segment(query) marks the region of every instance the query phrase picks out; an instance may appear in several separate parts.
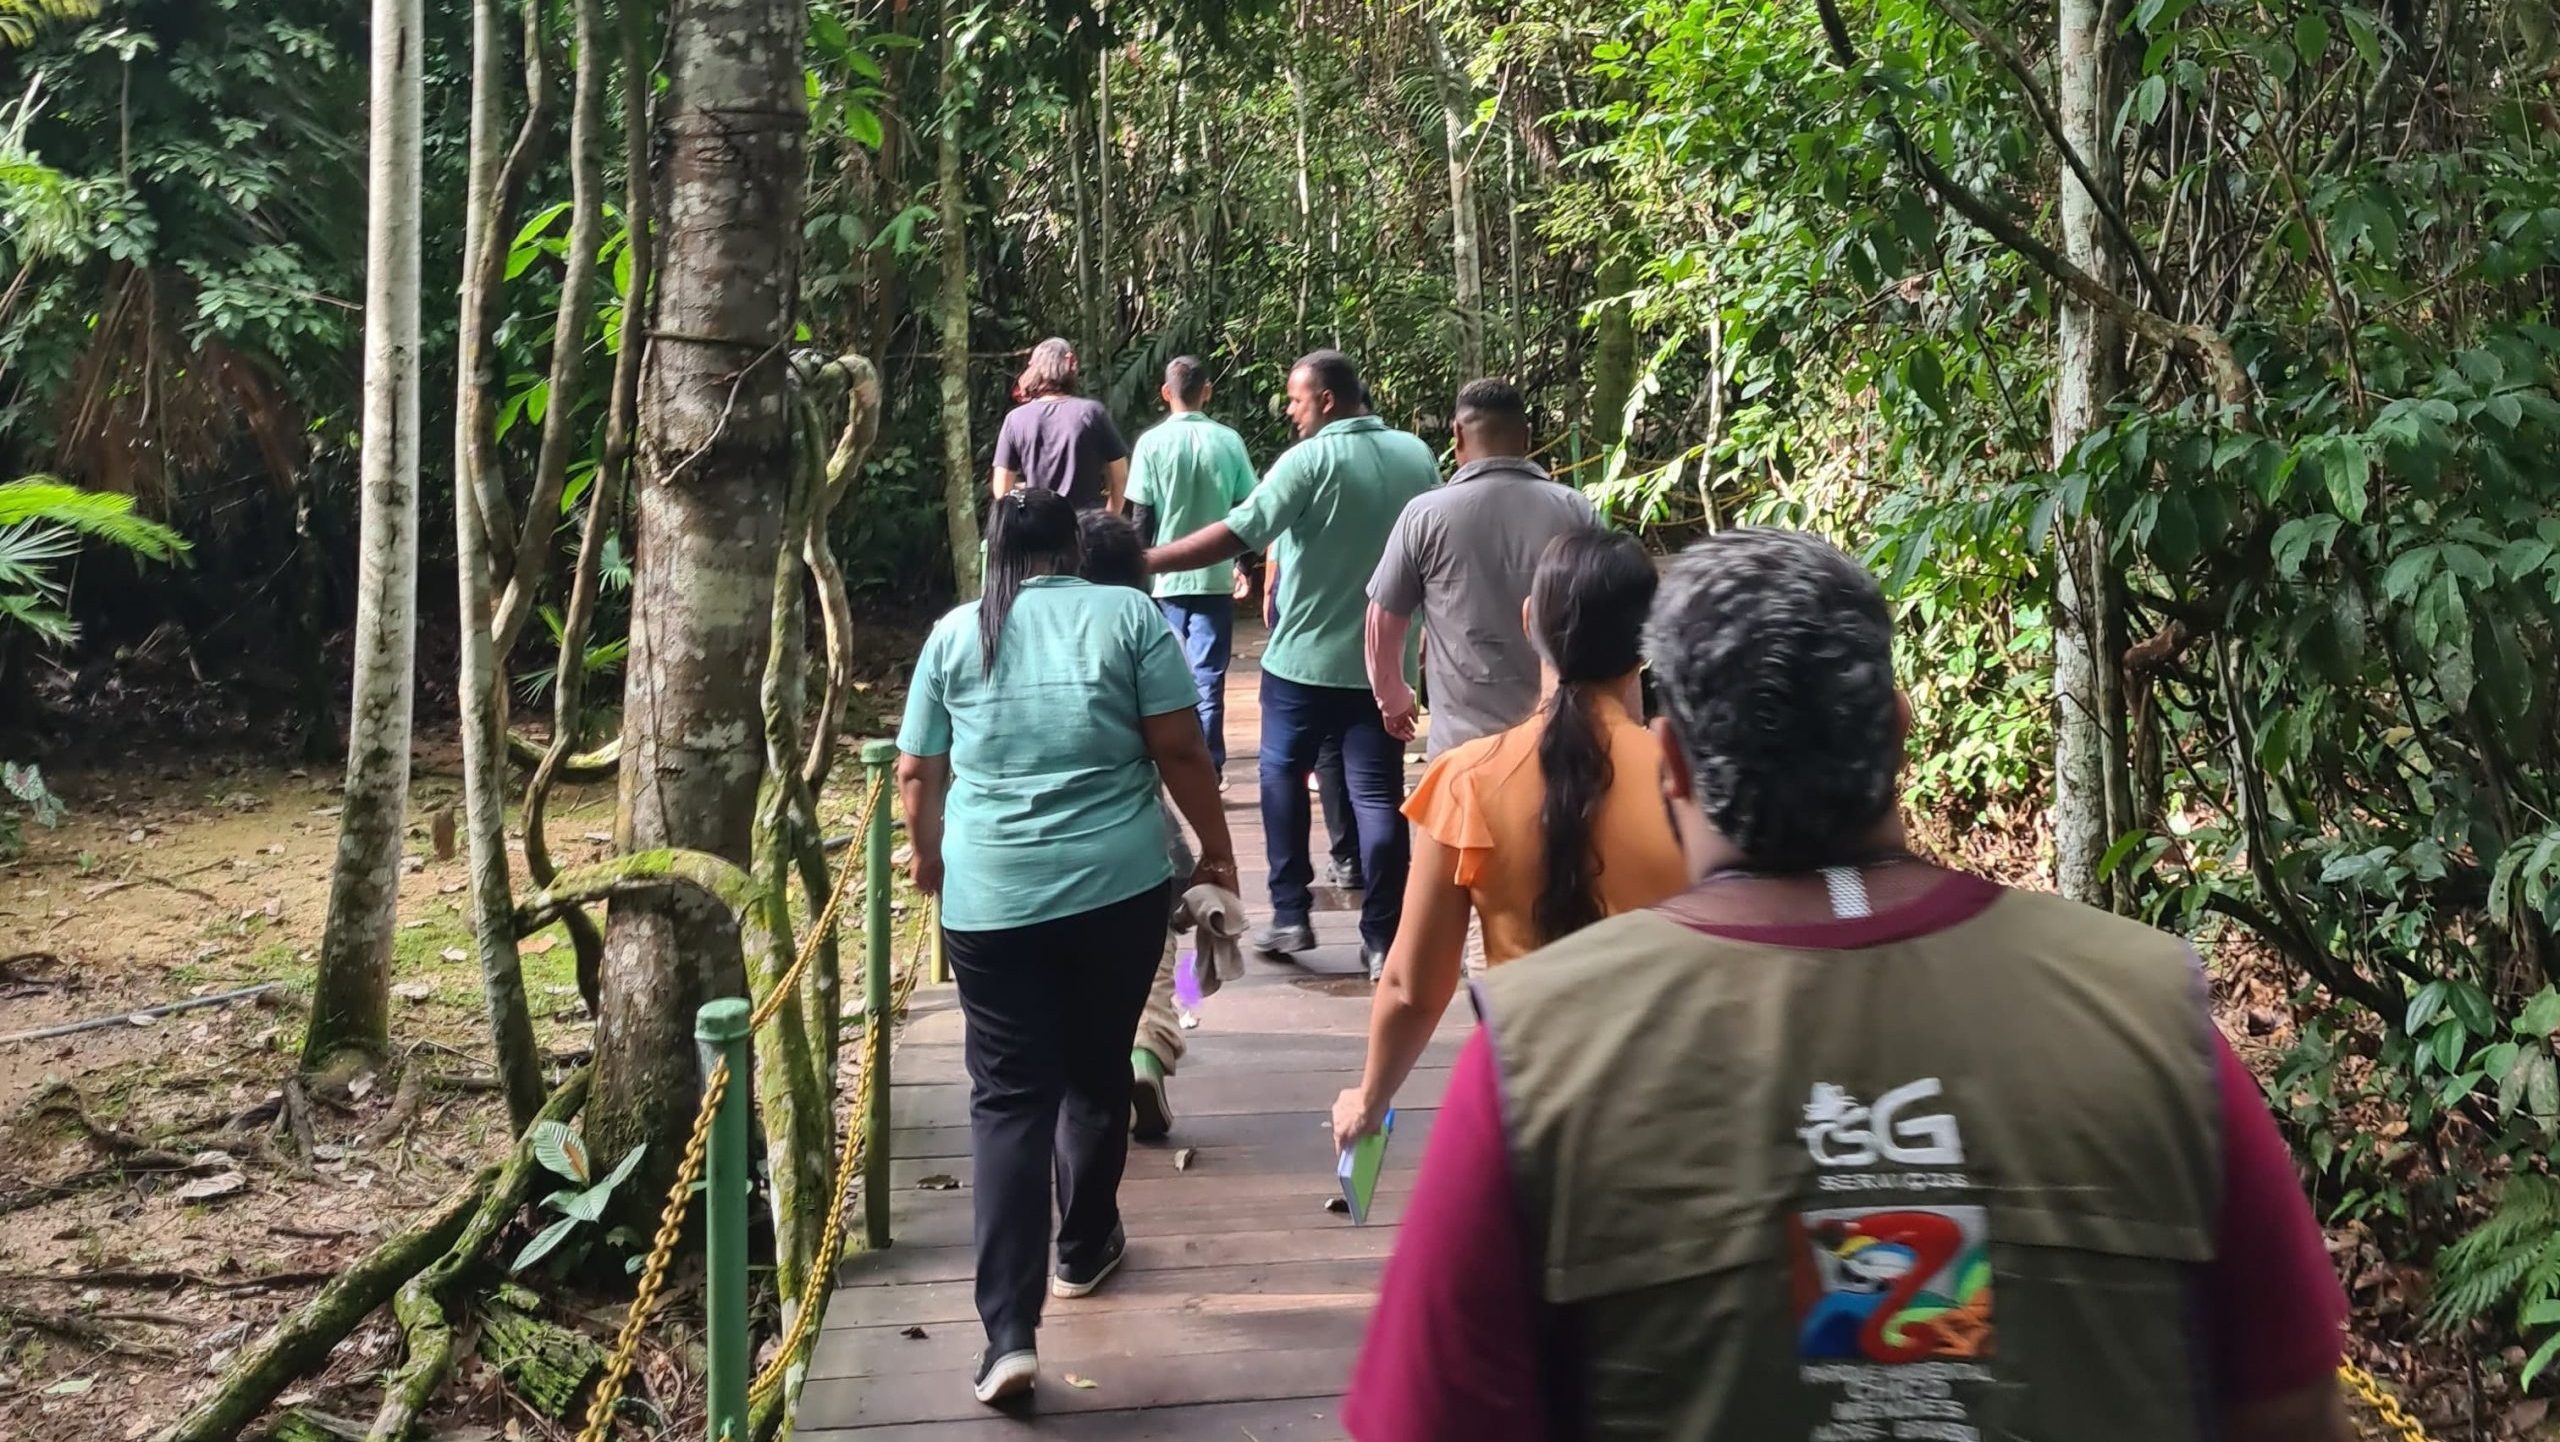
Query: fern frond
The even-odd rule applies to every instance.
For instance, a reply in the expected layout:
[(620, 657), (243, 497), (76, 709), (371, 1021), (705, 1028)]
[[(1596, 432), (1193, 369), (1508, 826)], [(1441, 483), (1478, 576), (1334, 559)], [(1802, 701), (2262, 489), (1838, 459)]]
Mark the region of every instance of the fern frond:
[(2526, 1301), (2560, 1295), (2560, 1184), (2541, 1174), (2527, 1172), (2510, 1177), (2502, 1192), (2496, 1209), (2474, 1229), (2449, 1246), (2437, 1257), (2435, 1287), (2427, 1307), (2427, 1325), (2440, 1331), (2462, 1326), (2520, 1297)]

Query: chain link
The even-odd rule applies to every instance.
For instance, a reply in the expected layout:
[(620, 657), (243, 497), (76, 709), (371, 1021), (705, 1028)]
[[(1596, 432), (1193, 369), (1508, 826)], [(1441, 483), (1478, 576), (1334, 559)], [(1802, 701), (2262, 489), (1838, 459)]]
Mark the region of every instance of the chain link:
[[(702, 1098), (676, 1177), (663, 1206), (660, 1221), (629, 1310), (610, 1352), (578, 1438), (580, 1442), (605, 1442), (641, 1338), (657, 1304), (697, 1183), (701, 1180), (712, 1123), (732, 1079), (726, 1058), (720, 1059), (705, 1078)], [(751, 1015), (750, 1032), (765, 1026), (780, 1009), (819, 950), (832, 927), (858, 868), (849, 864), (839, 872), (814, 926), (808, 931), (791, 964)], [(874, 779), (859, 810), (852, 834), (864, 836), (888, 784), (885, 775)]]
[[(862, 1172), (871, 1141), (868, 1130), (869, 1104), (879, 1069), (867, 1055), (859, 1079), (818, 1252), (807, 1273), (792, 1325), (750, 1391), (751, 1406), (758, 1407), (786, 1380), (793, 1362), (823, 1312), (820, 1301), (830, 1287), (844, 1239), (846, 1215), (854, 1181)], [(894, 980), (877, 1044), (885, 1051), (922, 972), (921, 957), (928, 926), (922, 916), (910, 935), (906, 964)]]
[(2384, 1389), (2373, 1375), (2353, 1362), (2342, 1362), (2338, 1369), (2338, 1377), (2404, 1442), (2432, 1442), (2422, 1424), (2407, 1411), (2397, 1397)]

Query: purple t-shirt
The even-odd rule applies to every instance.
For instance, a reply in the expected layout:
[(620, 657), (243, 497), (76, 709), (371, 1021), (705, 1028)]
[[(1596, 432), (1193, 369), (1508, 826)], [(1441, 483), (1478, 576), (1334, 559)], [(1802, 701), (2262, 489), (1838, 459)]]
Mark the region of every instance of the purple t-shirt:
[(1129, 453), (1106, 408), (1097, 401), (1073, 396), (1049, 396), (1028, 401), (1009, 413), (1002, 424), (993, 461), (995, 467), (1016, 473), (1025, 487), (1058, 492), (1080, 509), (1099, 508), (1107, 499), (1103, 472), (1110, 463), (1125, 459)]

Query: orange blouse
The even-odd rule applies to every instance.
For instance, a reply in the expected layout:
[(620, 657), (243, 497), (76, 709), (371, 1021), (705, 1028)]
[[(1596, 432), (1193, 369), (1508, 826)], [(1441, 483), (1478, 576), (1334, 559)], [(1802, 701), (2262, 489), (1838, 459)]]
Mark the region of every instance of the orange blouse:
[[(1482, 923), (1487, 964), (1507, 962), (1541, 945), (1532, 912), (1544, 879), (1544, 848), (1540, 817), (1545, 789), (1537, 747), (1545, 719), (1543, 708), (1519, 726), (1457, 746), (1430, 764), (1404, 806), (1404, 815), (1453, 857), (1454, 881), (1468, 892)], [(1613, 697), (1591, 701), (1609, 748), (1613, 779), (1595, 820), (1593, 844), (1600, 861), (1596, 881), (1604, 914), (1650, 906), (1688, 886), (1686, 867), (1662, 798), (1659, 744)]]

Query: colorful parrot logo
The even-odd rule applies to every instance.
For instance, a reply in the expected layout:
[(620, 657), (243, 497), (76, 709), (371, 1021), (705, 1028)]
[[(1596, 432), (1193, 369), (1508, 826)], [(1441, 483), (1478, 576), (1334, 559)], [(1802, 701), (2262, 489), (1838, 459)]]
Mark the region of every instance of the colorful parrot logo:
[(1803, 1214), (1795, 1220), (1799, 1357), (1809, 1360), (1847, 1360), (1891, 1364), (1936, 1359), (1985, 1357), (1990, 1349), (1990, 1274), (1984, 1213), (1978, 1206), (1829, 1211)]

